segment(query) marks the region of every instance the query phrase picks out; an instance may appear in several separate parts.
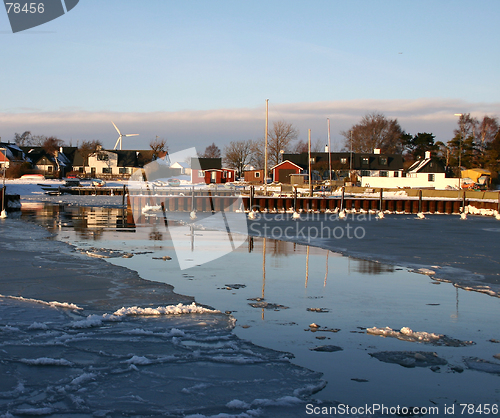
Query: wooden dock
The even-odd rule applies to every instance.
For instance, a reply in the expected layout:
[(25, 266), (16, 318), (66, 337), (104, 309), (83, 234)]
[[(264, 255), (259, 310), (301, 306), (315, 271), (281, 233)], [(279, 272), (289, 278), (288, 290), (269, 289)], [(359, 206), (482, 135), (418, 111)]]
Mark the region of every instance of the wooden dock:
[(384, 197), (382, 192), (377, 198), (371, 197), (344, 195), (339, 197), (323, 196), (308, 197), (290, 196), (264, 196), (260, 195), (240, 196), (224, 196), (208, 194), (202, 196), (158, 195), (135, 195), (129, 196), (129, 205), (140, 208), (163, 205), (166, 211), (177, 212), (189, 212), (193, 210), (200, 212), (239, 211), (247, 211), (252, 210), (262, 212), (307, 211), (321, 213), (328, 213), (344, 209), (358, 212), (381, 211), (395, 213), (415, 214), (420, 212), (428, 214), (458, 214), (469, 205), (479, 209), (500, 210), (500, 196), (496, 192), (496, 199), (480, 199), (463, 192), (460, 197), (453, 198), (447, 197), (424, 197), (423, 192), (416, 196)]

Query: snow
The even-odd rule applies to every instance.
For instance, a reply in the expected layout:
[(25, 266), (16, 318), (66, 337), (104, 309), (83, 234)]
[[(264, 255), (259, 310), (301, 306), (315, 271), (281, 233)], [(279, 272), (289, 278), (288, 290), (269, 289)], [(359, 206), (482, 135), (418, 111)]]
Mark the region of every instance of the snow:
[(80, 310), (84, 309), (76, 305), (72, 303), (52, 301), (53, 302), (48, 302), (41, 300), (29, 298), (25, 298), (20, 296), (8, 296), (0, 295), (0, 298), (4, 298), (29, 302), (45, 305), (58, 308), (62, 308), (76, 310)]
[(70, 367), (74, 364), (73, 363), (65, 359), (57, 359), (45, 357), (40, 357), (42, 358), (32, 359), (20, 359), (20, 362), (30, 365), (41, 366), (63, 366)]
[(403, 327), (399, 330), (394, 330), (388, 327), (383, 328), (371, 327), (366, 330), (368, 334), (381, 336), (384, 337), (390, 337), (405, 341), (411, 342), (428, 343), (435, 345), (441, 345), (457, 347), (472, 345), (476, 343), (470, 341), (462, 341), (451, 338), (445, 335), (432, 333), (421, 331), (420, 332), (414, 331), (408, 327)]
[(170, 315), (191, 314), (195, 313), (199, 314), (206, 313), (220, 313), (220, 311), (206, 308), (197, 305), (193, 301), (193, 303), (189, 305), (185, 305), (181, 303), (175, 305), (171, 305), (163, 307), (151, 308), (143, 308), (135, 306), (127, 308), (123, 307), (112, 314), (114, 315), (120, 316), (125, 315), (144, 315), (148, 316), (153, 315)]

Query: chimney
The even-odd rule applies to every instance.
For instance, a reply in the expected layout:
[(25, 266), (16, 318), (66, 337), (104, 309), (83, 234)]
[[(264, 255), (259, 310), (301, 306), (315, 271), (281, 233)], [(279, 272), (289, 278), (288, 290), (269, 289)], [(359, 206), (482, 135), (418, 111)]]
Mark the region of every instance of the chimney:
[(431, 153), (430, 151), (426, 151), (425, 154), (425, 159), (430, 159), (431, 157)]
[(378, 149), (374, 149), (373, 152), (374, 154), (378, 154), (378, 156), (381, 152), (381, 150), (377, 148)]
[(329, 151), (328, 145), (325, 145), (325, 149), (324, 152), (326, 153), (330, 152)]

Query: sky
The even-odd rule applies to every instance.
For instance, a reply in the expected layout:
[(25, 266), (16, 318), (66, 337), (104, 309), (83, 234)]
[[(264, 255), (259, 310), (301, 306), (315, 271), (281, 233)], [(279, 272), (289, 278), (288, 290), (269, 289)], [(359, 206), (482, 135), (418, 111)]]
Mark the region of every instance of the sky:
[(55, 135), (73, 146), (84, 140), (100, 139), (106, 148), (113, 148), (118, 137), (111, 120), (125, 133), (136, 133), (140, 136), (124, 138), (123, 149), (146, 149), (156, 136), (166, 139), (171, 151), (192, 147), (202, 150), (214, 141), (221, 149), (231, 141), (263, 138), (265, 128), (265, 101), (269, 98), (269, 122), (284, 120), (294, 125), (306, 141), (309, 128), (312, 138), (326, 143), (328, 117), (331, 122), (332, 149), (339, 149), (344, 145), (340, 131), (346, 131), (368, 113), (379, 112), (391, 119), (397, 118), (402, 128), (408, 133), (431, 132), (442, 142), (450, 140), (457, 125), (456, 113), (470, 113), (475, 117), (500, 116), (500, 33), (497, 28), (500, 5), (498, 0), (465, 1), (347, 0), (252, 0), (141, 0), (81, 0), (72, 10), (55, 20), (22, 32), (12, 33), (6, 12), (0, 11), (0, 136), (3, 141), (13, 140), (14, 134), (29, 130), (35, 135)]

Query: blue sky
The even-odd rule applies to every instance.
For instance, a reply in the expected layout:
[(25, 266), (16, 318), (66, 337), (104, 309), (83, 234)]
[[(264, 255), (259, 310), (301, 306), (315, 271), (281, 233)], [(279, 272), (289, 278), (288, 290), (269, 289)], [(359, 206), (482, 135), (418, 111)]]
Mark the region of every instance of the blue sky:
[(1, 74), (0, 135), (3, 140), (12, 139), (13, 133), (30, 130), (35, 134), (56, 135), (71, 142), (96, 138), (111, 148), (117, 140), (111, 119), (125, 132), (141, 134), (125, 144), (126, 148), (145, 148), (156, 134), (167, 139), (171, 148), (194, 146), (201, 148), (214, 141), (222, 146), (230, 140), (256, 138), (263, 135), (264, 102), (269, 97), (271, 120), (284, 119), (296, 125), (304, 137), (310, 127), (314, 138), (326, 138), (326, 117), (332, 119), (332, 135), (341, 146), (338, 131), (346, 130), (368, 112), (379, 111), (392, 118), (397, 117), (404, 129), (412, 133), (431, 131), (442, 141), (449, 140), (456, 125), (453, 113), (470, 112), (477, 116), (500, 115), (500, 36), (497, 27), (500, 5), (498, 1), (425, 1), (413, 2), (402, 0), (350, 1), (260, 1), (80, 0), (79, 4), (64, 16), (28, 31), (12, 34), (6, 13), (0, 11)]

